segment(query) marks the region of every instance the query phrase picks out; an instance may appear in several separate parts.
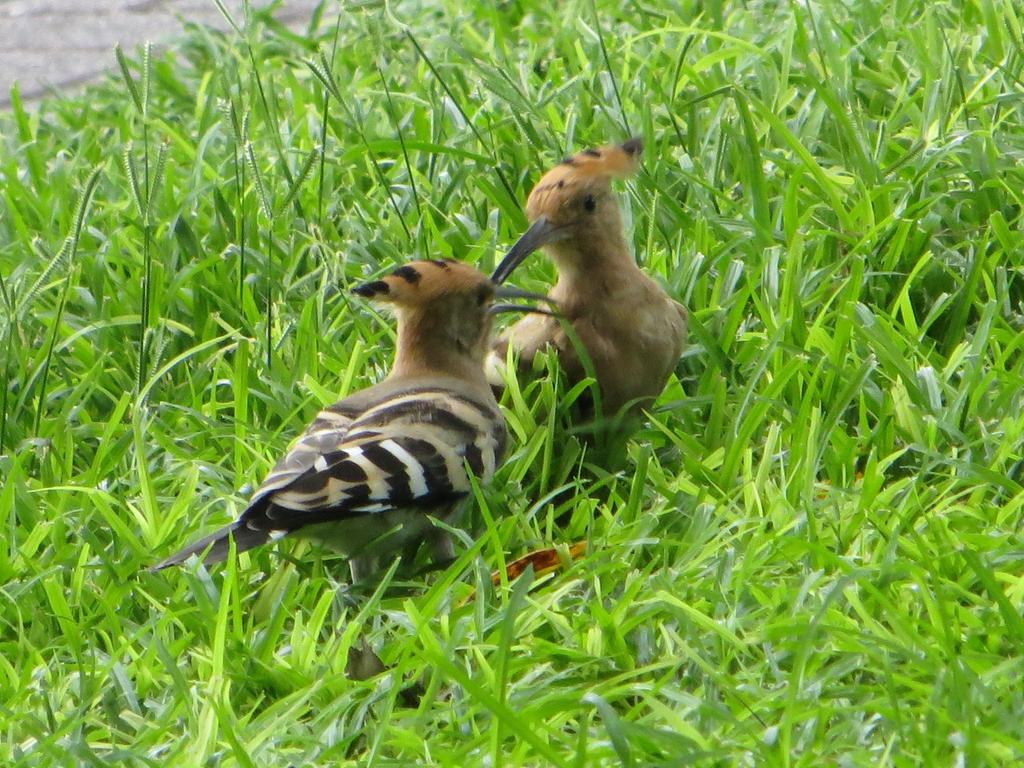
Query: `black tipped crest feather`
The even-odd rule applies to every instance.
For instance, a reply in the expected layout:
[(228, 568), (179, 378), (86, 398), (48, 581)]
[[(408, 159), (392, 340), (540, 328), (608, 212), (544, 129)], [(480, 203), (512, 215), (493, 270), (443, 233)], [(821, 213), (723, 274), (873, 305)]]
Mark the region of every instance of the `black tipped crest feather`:
[(418, 283), (421, 278), (420, 272), (410, 265), (405, 265), (394, 270), (392, 274), (412, 284)]
[(636, 155), (642, 152), (643, 148), (643, 141), (641, 137), (632, 137), (621, 145), (621, 147), (628, 155)]
[(352, 289), (352, 292), (362, 297), (369, 298), (379, 294), (388, 294), (390, 291), (388, 284), (382, 280), (376, 280), (359, 285)]

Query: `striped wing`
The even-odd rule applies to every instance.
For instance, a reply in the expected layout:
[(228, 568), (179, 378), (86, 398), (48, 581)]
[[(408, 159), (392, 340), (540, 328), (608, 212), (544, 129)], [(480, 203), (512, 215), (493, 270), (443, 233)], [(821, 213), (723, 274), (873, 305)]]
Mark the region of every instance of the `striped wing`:
[(454, 500), (470, 492), (471, 482), (467, 468), (484, 482), (492, 476), (505, 448), (505, 425), (499, 413), (471, 398), (439, 388), (405, 391), (372, 406), (340, 428), (320, 417), (269, 475), (242, 518), (249, 527), (288, 531), (312, 524), (410, 506), (435, 506)]
[(318, 458), (336, 449), (343, 441), (352, 423), (359, 415), (359, 411), (349, 406), (346, 401), (342, 400), (322, 410), (303, 434), (298, 438), (285, 455), (275, 465), (257, 491), (253, 499), (254, 503), (276, 490), (286, 487), (313, 468)]

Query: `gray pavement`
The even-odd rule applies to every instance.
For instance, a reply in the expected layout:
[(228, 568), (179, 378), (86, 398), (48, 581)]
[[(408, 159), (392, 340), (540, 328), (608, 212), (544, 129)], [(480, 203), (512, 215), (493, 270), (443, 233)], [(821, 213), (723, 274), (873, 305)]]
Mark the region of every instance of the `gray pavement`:
[[(54, 91), (68, 91), (100, 77), (103, 72), (116, 69), (114, 46), (119, 43), (127, 52), (144, 42), (167, 43), (181, 33), (183, 21), (200, 22), (227, 29), (228, 24), (212, 0), (0, 0), (0, 108), (10, 105), (10, 88), (17, 81), (23, 100), (32, 101)], [(276, 18), (294, 28), (301, 27), (311, 15), (318, 0), (287, 0), (276, 12)], [(243, 0), (224, 0), (224, 5), (239, 22), (242, 17)], [(253, 6), (264, 6), (269, 3), (256, 1)]]

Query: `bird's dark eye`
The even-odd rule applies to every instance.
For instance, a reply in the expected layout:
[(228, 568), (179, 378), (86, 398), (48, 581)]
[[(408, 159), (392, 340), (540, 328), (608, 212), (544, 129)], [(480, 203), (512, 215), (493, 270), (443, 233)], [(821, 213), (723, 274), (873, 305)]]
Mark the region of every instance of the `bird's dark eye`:
[(584, 198), (583, 203), (584, 207), (587, 212), (593, 212), (596, 208), (596, 201), (593, 195), (589, 194)]
[(485, 285), (478, 288), (476, 297), (478, 306), (483, 306), (492, 298), (492, 289), (488, 286)]

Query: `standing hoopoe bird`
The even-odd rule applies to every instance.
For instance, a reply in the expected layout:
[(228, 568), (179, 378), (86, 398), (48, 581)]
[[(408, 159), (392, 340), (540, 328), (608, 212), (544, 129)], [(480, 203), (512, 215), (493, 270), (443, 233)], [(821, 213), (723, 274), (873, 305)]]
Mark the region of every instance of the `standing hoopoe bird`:
[(524, 317), (499, 337), (488, 363), (493, 383), (497, 385), (509, 346), (519, 353), (521, 363), (529, 367), (535, 355), (549, 345), (556, 349), (562, 368), (573, 382), (587, 375), (572, 337), (573, 333), (590, 358), (599, 387), (603, 415), (613, 416), (626, 406), (634, 410), (649, 403), (661, 393), (682, 352), (686, 338), (688, 311), (639, 268), (626, 242), (618, 203), (611, 189), (611, 179), (632, 175), (638, 166), (643, 142), (637, 137), (622, 144), (587, 150), (567, 159), (544, 175), (530, 193), (525, 210), (531, 225), (494, 272), (492, 279), (498, 285), (533, 251), (544, 246), (558, 268), (558, 281), (547, 296), (558, 309), (557, 315)]
[(269, 473), (238, 520), (155, 565), (153, 571), (179, 564), (194, 554), (204, 556), (208, 564), (226, 559), (232, 537), (239, 553), (292, 533), (319, 539), (348, 556), (354, 580), (375, 570), (379, 556), (429, 540), (436, 556), (454, 555), (448, 536), (428, 520), (428, 513), (448, 522), (455, 518), (459, 502), (471, 492), (470, 472), (482, 482), (488, 481), (503, 458), (506, 441), (506, 426), (485, 376), (483, 365), (489, 344), (493, 313), (509, 310), (535, 311), (534, 307), (493, 303), (497, 297), (532, 297), (516, 289), (496, 287), (487, 277), (465, 263), (438, 260), (411, 262), (379, 280), (355, 287), (354, 293), (392, 306), (398, 319), (397, 349), (393, 366), (385, 381), (355, 393), (322, 410), (301, 437)]

